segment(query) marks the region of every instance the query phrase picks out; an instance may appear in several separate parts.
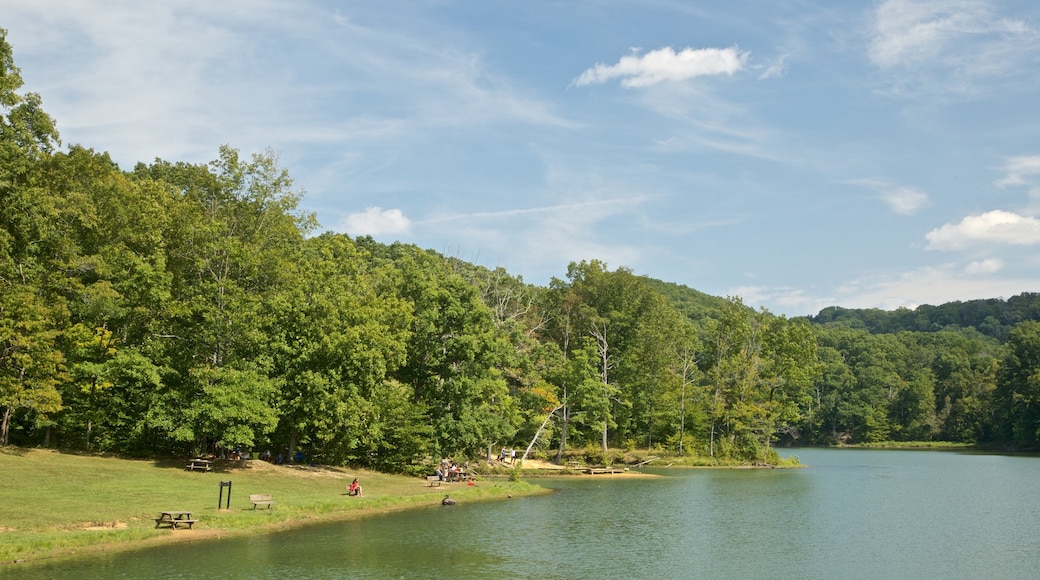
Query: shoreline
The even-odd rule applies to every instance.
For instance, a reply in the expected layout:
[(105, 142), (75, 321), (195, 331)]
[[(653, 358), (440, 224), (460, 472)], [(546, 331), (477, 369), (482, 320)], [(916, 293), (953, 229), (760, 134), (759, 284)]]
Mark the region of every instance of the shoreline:
[[(0, 546), (7, 543), (6, 550), (0, 548), (0, 574), (9, 567), (34, 567), (71, 560), (95, 558), (187, 542), (205, 542), (275, 533), (309, 525), (357, 520), (413, 509), (434, 507), (447, 492), (459, 501), (482, 502), (552, 493), (537, 480), (576, 477), (582, 480), (668, 477), (661, 473), (646, 473), (641, 469), (725, 469), (739, 466), (614, 466), (620, 472), (588, 473), (531, 458), (518, 468), (519, 480), (510, 471), (480, 475), (476, 485), (428, 487), (423, 479), (334, 466), (274, 465), (258, 460), (216, 463), (212, 473), (185, 472), (182, 459), (137, 459), (70, 453), (51, 450), (8, 448), (0, 452), (0, 467), (11, 484), (0, 492)], [(196, 512), (202, 521), (192, 529), (156, 530), (151, 527), (155, 511), (172, 507)], [(217, 481), (235, 478), (236, 500), (231, 509), (213, 509), (208, 499), (217, 500)], [(273, 493), (277, 504), (272, 511), (250, 509), (242, 490), (247, 494), (258, 492)], [(360, 476), (367, 492), (361, 501), (343, 500), (344, 484)], [(128, 498), (127, 490), (139, 491)], [(68, 480), (69, 473), (82, 475)]]
[[(249, 527), (235, 528), (203, 527), (188, 529), (175, 529), (145, 538), (112, 541), (56, 550), (30, 559), (20, 559), (0, 562), (0, 574), (9, 567), (27, 568), (75, 560), (102, 557), (184, 543), (209, 542), (277, 533), (308, 526), (365, 519), (415, 509), (431, 509), (439, 506), (439, 489), (437, 493), (407, 496), (384, 496), (377, 499), (400, 503), (376, 504), (356, 509), (323, 513), (308, 511), (289, 519)], [(466, 494), (464, 488), (451, 495), (469, 502), (482, 502), (501, 501), (516, 497), (527, 497), (553, 493), (548, 489), (530, 484), (524, 488), (502, 488), (500, 493), (476, 495)], [(246, 509), (219, 510), (225, 512), (253, 511)]]

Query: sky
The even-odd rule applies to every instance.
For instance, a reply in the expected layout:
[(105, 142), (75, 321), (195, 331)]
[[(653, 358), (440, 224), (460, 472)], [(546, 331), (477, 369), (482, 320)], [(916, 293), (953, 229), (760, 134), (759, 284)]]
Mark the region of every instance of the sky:
[(510, 273), (538, 286), (566, 276), (568, 263), (593, 259), (634, 272), (789, 316), (816, 314), (826, 306), (891, 309), (1040, 292), (1040, 3), (1030, 0), (747, 1), (597, 0), (456, 1), (186, 0), (0, 0), (0, 20), (26, 84), (57, 122), (63, 142), (105, 151), (124, 169), (156, 160), (209, 163), (226, 143), (246, 155), (274, 150), (324, 230), (412, 244)]

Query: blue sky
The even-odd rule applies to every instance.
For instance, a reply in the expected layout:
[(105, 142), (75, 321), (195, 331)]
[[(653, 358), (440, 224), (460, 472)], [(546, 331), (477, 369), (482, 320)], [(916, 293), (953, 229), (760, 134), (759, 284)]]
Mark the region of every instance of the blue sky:
[(1040, 4), (1028, 0), (708, 2), (658, 1), (281, 1), (0, 0), (0, 27), (6, 28), (28, 90), (40, 93), (46, 110), (56, 118), (64, 141), (108, 151), (123, 168), (155, 159), (206, 163), (227, 143), (247, 154), (273, 148), (304, 194), (304, 209), (315, 212), (324, 229), (413, 244), (510, 272), (538, 285), (565, 277), (568, 262), (591, 258), (719, 296), (741, 296), (747, 304), (790, 316), (815, 313), (825, 306), (897, 308), (1040, 291)]

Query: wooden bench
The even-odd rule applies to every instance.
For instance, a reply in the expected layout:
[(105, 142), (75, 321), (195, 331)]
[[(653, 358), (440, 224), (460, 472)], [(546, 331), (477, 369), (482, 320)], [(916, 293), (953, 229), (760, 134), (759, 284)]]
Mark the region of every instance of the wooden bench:
[(272, 500), (272, 496), (269, 494), (252, 494), (249, 496), (249, 500), (253, 505), (254, 511), (258, 505), (266, 505), (270, 510), (274, 502)]
[(191, 519), (176, 519), (168, 521), (172, 529), (176, 529), (178, 526), (187, 525), (188, 529), (192, 529), (193, 524), (199, 520)]
[(429, 484), (429, 487), (440, 486), (442, 482), (440, 476), (434, 475), (428, 475), (427, 480)]

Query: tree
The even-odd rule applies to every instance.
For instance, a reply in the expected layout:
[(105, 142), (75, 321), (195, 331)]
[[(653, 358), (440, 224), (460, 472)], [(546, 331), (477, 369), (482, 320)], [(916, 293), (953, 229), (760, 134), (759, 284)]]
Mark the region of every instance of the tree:
[(393, 265), (393, 282), (397, 295), (411, 304), (414, 315), (411, 322), (406, 361), (391, 377), (414, 388), (415, 402), (426, 407), (429, 425), (435, 425), (435, 451), (447, 455), (472, 456), (500, 441), (508, 440), (515, 434), (519, 417), (502, 370), (511, 346), (496, 324), (493, 314), (482, 302), (476, 288), (450, 269), (445, 261), (431, 252), (425, 252), (411, 246), (393, 244), (383, 256)]
[[(242, 160), (236, 150), (226, 146), (208, 167), (158, 161), (150, 166), (139, 165), (134, 172), (139, 180), (162, 180), (173, 188), (168, 210), (169, 220), (165, 234), (172, 298), (156, 334), (164, 339), (161, 356), (175, 372), (167, 377), (149, 415), (152, 427), (175, 427), (174, 438), (202, 448), (216, 441), (230, 446), (264, 436), (275, 426), (269, 411), (273, 408), (281, 379), (273, 374), (275, 353), (265, 331), (271, 314), (264, 305), (279, 292), (289, 276), (304, 234), (313, 223), (312, 216), (295, 211), (301, 195), (292, 189), (292, 180), (271, 151)], [(219, 421), (200, 420), (211, 403), (197, 400), (199, 396), (244, 403), (247, 396), (257, 399), (221, 413)], [(241, 442), (227, 437), (247, 437)]]
[(1028, 321), (1015, 326), (1010, 332), (997, 378), (996, 402), (1001, 437), (1019, 449), (1035, 449), (1040, 443), (1040, 322)]
[(57, 388), (65, 379), (64, 360), (58, 342), (68, 314), (57, 287), (64, 240), (54, 221), (59, 211), (56, 198), (48, 194), (42, 179), (42, 166), (59, 143), (53, 120), (42, 110), (40, 97), (34, 93), (18, 94), (23, 83), (4, 29), (0, 29), (0, 206), (3, 210), (0, 214), (0, 408), (4, 409), (0, 427), (0, 445), (8, 444), (13, 415), (18, 409), (44, 417), (59, 410), (62, 402)]
[[(407, 440), (406, 433), (417, 435), (423, 432), (413, 424), (388, 424), (389, 419), (416, 421), (423, 409), (401, 399), (402, 384), (387, 379), (405, 363), (408, 332), (412, 319), (411, 306), (394, 296), (380, 293), (370, 268), (370, 258), (345, 236), (326, 234), (305, 242), (290, 283), (270, 301), (272, 323), (267, 332), (275, 349), (276, 374), (284, 378), (279, 405), (281, 416), (279, 435), (289, 441), (290, 455), (298, 441), (309, 442), (312, 452), (331, 460), (344, 460), (359, 464), (389, 464), (386, 433), (395, 432), (398, 449), (391, 455), (398, 458), (406, 449), (421, 450), (424, 442)], [(384, 407), (392, 400), (395, 410)]]
[(15, 411), (22, 409), (44, 415), (56, 412), (61, 408), (61, 398), (57, 387), (66, 380), (64, 356), (56, 345), (59, 333), (53, 326), (53, 311), (24, 285), (0, 284), (0, 366), (0, 407), (4, 408), (0, 426), (0, 446), (8, 444), (12, 418)]

